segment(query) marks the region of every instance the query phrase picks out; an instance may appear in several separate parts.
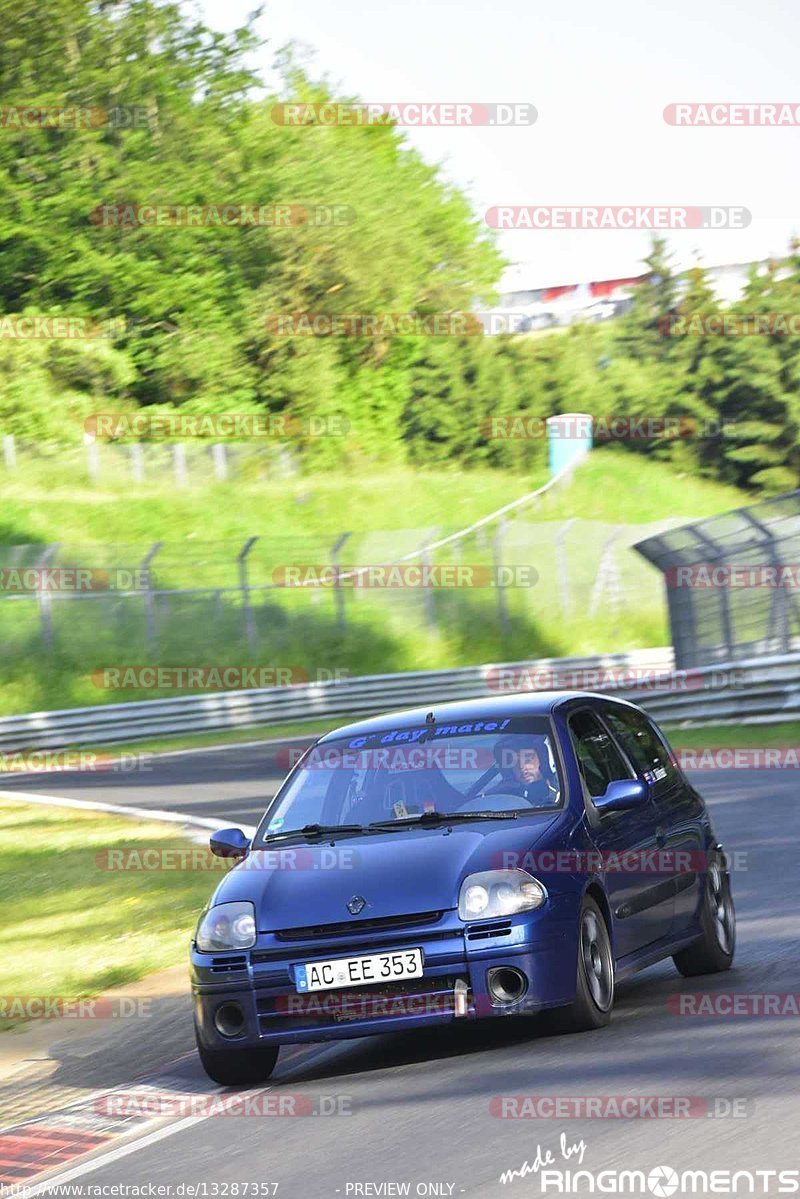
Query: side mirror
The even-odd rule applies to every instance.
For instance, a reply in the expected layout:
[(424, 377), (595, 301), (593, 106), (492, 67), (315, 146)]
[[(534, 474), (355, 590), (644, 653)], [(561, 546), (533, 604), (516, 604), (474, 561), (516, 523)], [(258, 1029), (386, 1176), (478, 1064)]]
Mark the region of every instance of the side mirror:
[(615, 780), (610, 782), (603, 796), (596, 798), (594, 802), (596, 809), (600, 812), (629, 810), (636, 807), (647, 800), (647, 791), (645, 785), (637, 779), (630, 779), (626, 780)]
[(223, 858), (231, 858), (244, 857), (250, 847), (250, 839), (245, 836), (241, 829), (235, 827), (215, 831), (210, 838), (210, 848), (213, 855)]

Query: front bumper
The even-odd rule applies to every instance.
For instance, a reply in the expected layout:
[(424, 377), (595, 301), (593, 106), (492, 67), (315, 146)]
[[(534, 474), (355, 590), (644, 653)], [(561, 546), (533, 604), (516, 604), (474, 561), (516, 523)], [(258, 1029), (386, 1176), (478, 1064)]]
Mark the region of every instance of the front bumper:
[[(349, 927), (345, 934), (300, 936), (276, 933), (260, 933), (256, 947), (248, 951), (211, 954), (192, 952), (192, 981), (198, 1037), (206, 1047), (215, 1049), (344, 1039), (455, 1022), (527, 1013), (573, 1001), (575, 993), (577, 949), (575, 939), (576, 921), (566, 914), (561, 920), (549, 905), (539, 911), (505, 919), (464, 924), (454, 911), (430, 913), (420, 918), (399, 917), (396, 928), (387, 920), (368, 935)], [(298, 995), (294, 969), (302, 963), (421, 947), (424, 959), (423, 978)], [(527, 981), (526, 993), (514, 1003), (499, 1003), (490, 995), (487, 977), (491, 969), (508, 966), (521, 972)], [(241, 1028), (236, 1035), (222, 1036), (216, 1025), (218, 1009), (233, 1002), (241, 1009)]]

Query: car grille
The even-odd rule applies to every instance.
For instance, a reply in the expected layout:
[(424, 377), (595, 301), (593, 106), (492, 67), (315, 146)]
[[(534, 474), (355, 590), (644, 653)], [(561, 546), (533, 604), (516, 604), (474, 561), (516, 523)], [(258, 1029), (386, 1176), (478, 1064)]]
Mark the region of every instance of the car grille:
[(421, 978), (299, 995), (266, 996), (256, 995), (260, 1034), (315, 1028), (336, 1027), (359, 1021), (377, 1022), (424, 1014), (454, 1015), (454, 986), (460, 975), (443, 975), (436, 977)]
[(498, 937), (510, 935), (512, 928), (512, 923), (510, 919), (480, 924), (468, 925), (466, 931), (466, 937), (468, 941), (475, 941)]
[(246, 971), (247, 967), (247, 956), (244, 954), (221, 957), (214, 957), (207, 969), (214, 974), (226, 974), (238, 971)]
[(283, 941), (306, 941), (322, 938), (334, 938), (340, 936), (351, 936), (366, 933), (399, 930), (434, 923), (441, 919), (443, 913), (438, 911), (410, 915), (348, 921), (278, 930), (274, 934), (277, 939)]

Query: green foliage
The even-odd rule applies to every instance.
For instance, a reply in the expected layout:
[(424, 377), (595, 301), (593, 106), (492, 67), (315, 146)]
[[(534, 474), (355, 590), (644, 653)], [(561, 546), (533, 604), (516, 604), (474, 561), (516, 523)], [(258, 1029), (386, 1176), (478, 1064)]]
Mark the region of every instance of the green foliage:
[[(468, 310), (493, 290), (503, 263), (463, 196), (413, 150), (394, 127), (296, 127), (277, 124), (271, 112), (277, 100), (330, 100), (328, 87), (310, 80), (287, 55), (281, 96), (268, 96), (244, 63), (256, 40), (249, 26), (225, 37), (206, 29), (173, 4), (136, 0), (100, 6), (88, 0), (63, 0), (45, 23), (32, 21), (3, 0), (0, 7), (8, 37), (0, 54), (5, 103), (131, 109), (146, 116), (145, 126), (123, 129), (101, 122), (80, 130), (5, 127), (0, 138), (0, 186), (5, 194), (0, 229), (0, 312), (63, 311), (125, 321), (127, 331), (113, 346), (121, 357), (111, 385), (89, 370), (67, 406), (108, 408), (108, 400), (199, 412), (273, 410), (294, 415), (346, 413), (351, 427), (348, 451), (401, 457), (400, 415), (410, 400), (409, 350), (383, 338), (287, 338), (267, 327), (270, 314), (439, 313)], [(311, 220), (237, 227), (155, 227), (101, 217), (104, 207), (143, 204), (288, 204), (311, 210)], [(35, 352), (18, 356), (0, 411), (17, 412), (17, 390), (37, 396), (38, 417), (27, 425), (6, 419), (4, 429), (35, 437), (64, 434), (63, 419), (50, 402), (60, 380), (44, 378), (52, 358)], [(339, 213), (342, 220), (318, 224), (320, 211)], [(335, 447), (315, 445), (323, 467)], [(447, 349), (449, 368), (459, 361), (459, 348)]]
[(657, 238), (646, 261), (653, 278), (637, 287), (629, 313), (611, 330), (598, 408), (588, 410), (605, 415), (677, 419), (682, 435), (629, 444), (629, 449), (662, 458), (686, 469), (740, 487), (776, 494), (800, 486), (800, 354), (797, 335), (778, 331), (714, 332), (713, 318), (740, 318), (745, 329), (753, 327), (753, 317), (800, 316), (800, 260), (795, 246), (787, 262), (760, 273), (753, 271), (743, 298), (726, 309), (717, 301), (705, 271), (699, 265), (690, 271), (682, 289), (672, 274), (664, 243)]
[[(392, 123), (329, 127), (312, 120), (300, 128), (275, 121), (275, 103), (345, 101), (285, 52), (279, 61), (280, 83), (272, 96), (247, 64), (258, 41), (251, 24), (223, 36), (168, 0), (56, 0), (46, 19), (2, 0), (1, 106), (88, 106), (96, 115), (76, 129), (5, 125), (0, 131), (0, 314), (61, 314), (121, 323), (115, 336), (70, 342), (0, 340), (0, 432), (43, 443), (80, 439), (84, 417), (92, 411), (276, 412), (292, 417), (346, 417), (348, 437), (297, 439), (310, 469), (350, 468), (366, 459), (394, 464), (489, 466), (535, 472), (545, 465), (544, 441), (488, 437), (486, 420), (518, 413), (541, 419), (558, 412), (581, 411), (604, 417), (678, 418), (704, 434), (629, 447), (738, 486), (772, 491), (797, 485), (799, 476), (800, 354), (797, 336), (664, 336), (665, 318), (719, 309), (700, 266), (682, 290), (663, 239), (655, 238), (629, 313), (610, 328), (587, 326), (540, 337), (421, 336), (285, 336), (267, 318), (298, 314), (447, 314), (468, 312), (491, 304), (504, 262), (465, 197), (417, 153)], [(290, 223), (159, 227), (107, 216), (121, 206), (152, 205), (296, 205), (312, 215)], [(786, 263), (754, 277), (734, 313), (800, 312), (800, 250), (794, 245)]]

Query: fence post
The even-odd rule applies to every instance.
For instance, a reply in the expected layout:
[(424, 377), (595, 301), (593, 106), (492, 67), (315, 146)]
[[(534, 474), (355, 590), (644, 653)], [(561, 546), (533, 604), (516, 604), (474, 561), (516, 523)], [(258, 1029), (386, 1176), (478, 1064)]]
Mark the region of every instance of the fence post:
[(158, 633), (155, 595), (150, 568), (153, 559), (163, 546), (163, 541), (159, 541), (153, 544), (140, 565), (140, 570), (144, 572), (146, 587), (144, 592), (146, 637), (149, 656), (153, 660), (157, 653), (157, 639)]
[(566, 619), (571, 616), (572, 608), (569, 575), (569, 565), (565, 545), (567, 534), (577, 519), (572, 517), (560, 527), (555, 539), (555, 550), (557, 585), (562, 616)]
[(492, 541), (492, 553), (497, 600), (498, 616), (501, 636), (505, 641), (510, 631), (510, 623), (505, 594), (505, 584), (502, 578), (502, 552), (503, 538), (506, 527), (506, 520), (502, 517), (498, 522), (497, 529)]
[(297, 469), (294, 457), (289, 449), (285, 446), (281, 446), (278, 451), (277, 460), (278, 464), (278, 468), (282, 477), (292, 477), (297, 473)]
[(10, 470), (16, 468), (16, 448), (14, 434), (8, 434), (3, 437), (3, 451), (6, 468)]
[(615, 527), (603, 546), (597, 574), (592, 589), (589, 602), (589, 616), (593, 617), (597, 611), (604, 592), (608, 592), (609, 604), (614, 620), (612, 634), (618, 631), (618, 620), (620, 611), (621, 589), (620, 575), (615, 555), (614, 544), (621, 532), (620, 527)]
[(130, 445), (130, 456), (132, 476), (134, 481), (138, 483), (144, 482), (144, 458), (142, 444), (137, 442)]
[(228, 465), (225, 445), (221, 443), (215, 443), (211, 447), (215, 478), (219, 481), (226, 481), (228, 477)]
[(247, 560), (250, 552), (258, 537), (254, 535), (246, 541), (237, 558), (240, 588), (244, 615), (245, 632), (250, 651), (255, 653), (257, 639), (254, 614), (250, 602), (250, 596), (248, 579)]
[(351, 535), (350, 530), (340, 535), (331, 550), (331, 562), (334, 569), (334, 593), (337, 623), (340, 630), (344, 630), (346, 626), (346, 614), (345, 595), (339, 580), (339, 563), (341, 551)]
[[(768, 654), (773, 652), (771, 643), (777, 632), (780, 642), (780, 653), (787, 654), (791, 648), (791, 634), (788, 596), (784, 587), (777, 587), (772, 592), (770, 599), (770, 608), (766, 636)], [(766, 552), (770, 566), (776, 570), (776, 578), (782, 564), (773, 531), (751, 512), (743, 513), (762, 535), (766, 543)]]
[[(54, 641), (52, 618), (52, 596), (46, 587), (39, 587), (37, 597), (39, 606), (42, 635), (43, 642), (48, 652), (52, 652)], [(59, 548), (60, 543), (52, 543), (47, 546), (37, 562), (37, 568), (46, 566)]]
[[(426, 623), (431, 631), (437, 631), (437, 615), (434, 588), (423, 585), (424, 606)], [(435, 528), (426, 535), (419, 547), (424, 574), (431, 565), (431, 557), (428, 547), (437, 537), (439, 529)]]
[(176, 443), (173, 447), (173, 462), (175, 479), (177, 486), (182, 486), (186, 484), (187, 480), (186, 453), (184, 443)]
[(88, 441), (86, 445), (88, 474), (92, 483), (97, 483), (100, 473), (99, 444), (93, 439)]

